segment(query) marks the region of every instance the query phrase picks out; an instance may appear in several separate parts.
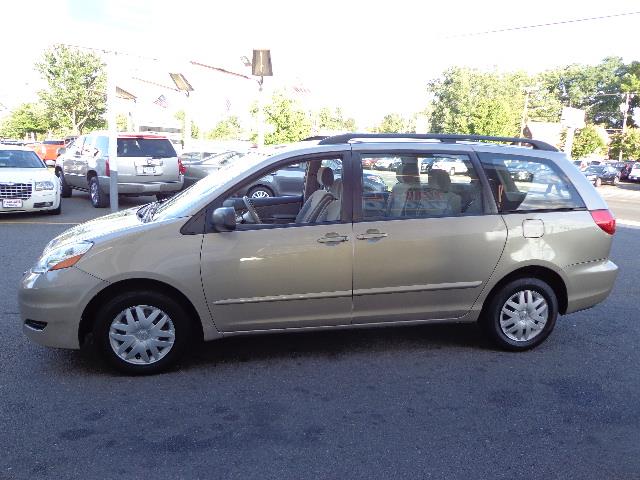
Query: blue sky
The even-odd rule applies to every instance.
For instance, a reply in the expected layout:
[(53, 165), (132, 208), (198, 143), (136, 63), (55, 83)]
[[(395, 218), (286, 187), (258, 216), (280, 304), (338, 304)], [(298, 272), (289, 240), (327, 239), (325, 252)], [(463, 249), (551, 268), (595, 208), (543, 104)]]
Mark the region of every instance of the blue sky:
[[(363, 120), (377, 118), (390, 111), (408, 112), (420, 110), (426, 102), (424, 91), (425, 83), (450, 65), (465, 65), (502, 70), (525, 69), (533, 72), (574, 62), (594, 63), (609, 55), (621, 56), (627, 60), (639, 59), (636, 36), (640, 15), (527, 30), (466, 37), (468, 33), (525, 25), (635, 11), (640, 11), (640, 0), (578, 1), (539, 0), (535, 2), (518, 2), (503, 0), (440, 2), (398, 0), (393, 2), (328, 0), (322, 2), (260, 1), (236, 0), (232, 2), (145, 0), (48, 0), (36, 0), (26, 9), (15, 2), (3, 6), (3, 17), (15, 20), (5, 23), (0, 37), (5, 65), (10, 65), (15, 75), (0, 79), (0, 103), (12, 103), (32, 96), (40, 84), (32, 70), (33, 63), (47, 46), (57, 42), (123, 51), (162, 58), (172, 65), (191, 59), (247, 73), (239, 59), (255, 48), (271, 48), (275, 77), (267, 81), (267, 88), (300, 82), (311, 90), (314, 102), (341, 106), (349, 113)], [(51, 19), (57, 19), (56, 28), (51, 28)]]

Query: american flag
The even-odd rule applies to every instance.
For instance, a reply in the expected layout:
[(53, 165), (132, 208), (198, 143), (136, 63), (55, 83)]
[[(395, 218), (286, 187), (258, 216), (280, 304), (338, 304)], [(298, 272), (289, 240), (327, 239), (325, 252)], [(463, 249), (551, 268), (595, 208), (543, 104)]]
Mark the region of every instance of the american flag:
[(168, 103), (166, 98), (165, 96), (161, 94), (153, 103), (163, 108), (167, 108), (168, 107)]

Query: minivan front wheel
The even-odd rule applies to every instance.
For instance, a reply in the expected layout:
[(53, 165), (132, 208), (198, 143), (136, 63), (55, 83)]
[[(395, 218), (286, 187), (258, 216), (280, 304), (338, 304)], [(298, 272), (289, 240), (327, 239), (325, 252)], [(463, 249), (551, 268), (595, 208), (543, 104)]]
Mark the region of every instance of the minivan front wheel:
[(554, 328), (558, 313), (558, 303), (556, 295), (552, 288), (544, 281), (532, 278), (520, 278), (510, 282), (500, 288), (489, 301), (480, 321), (488, 337), (501, 348), (514, 351), (530, 349), (542, 343)]
[(120, 371), (129, 374), (151, 374), (161, 372), (177, 362), (182, 355), (191, 338), (192, 329), (186, 312), (182, 306), (169, 297), (153, 291), (134, 291), (121, 294), (108, 301), (99, 311), (94, 327), (94, 338), (100, 352), (107, 362)]

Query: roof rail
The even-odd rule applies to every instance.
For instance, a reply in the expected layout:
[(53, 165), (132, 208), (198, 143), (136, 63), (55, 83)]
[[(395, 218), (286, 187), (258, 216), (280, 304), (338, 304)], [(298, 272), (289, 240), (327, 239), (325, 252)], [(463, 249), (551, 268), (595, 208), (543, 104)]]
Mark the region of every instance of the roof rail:
[(299, 141), (312, 141), (323, 140), (327, 138), (329, 138), (329, 136), (325, 135), (314, 135), (316, 136), (311, 136), (303, 139)]
[(438, 140), (443, 143), (455, 143), (459, 141), (476, 141), (483, 140), (497, 142), (514, 143), (518, 143), (531, 145), (534, 149), (548, 151), (558, 151), (557, 148), (545, 142), (526, 138), (477, 135), (453, 134), (438, 134), (432, 133), (426, 134), (404, 133), (350, 133), (332, 136), (323, 139), (318, 143), (322, 145), (342, 144), (354, 139), (410, 139), (433, 140)]

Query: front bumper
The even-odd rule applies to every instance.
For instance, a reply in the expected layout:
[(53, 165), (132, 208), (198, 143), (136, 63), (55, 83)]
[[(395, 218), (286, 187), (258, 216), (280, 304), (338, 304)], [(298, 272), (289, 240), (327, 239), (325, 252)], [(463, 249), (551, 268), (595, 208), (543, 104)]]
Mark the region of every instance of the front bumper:
[(564, 268), (568, 279), (567, 288), (568, 300), (567, 313), (570, 313), (589, 308), (605, 300), (611, 292), (618, 272), (618, 266), (609, 260), (594, 261), (596, 262), (581, 263)]
[(82, 314), (87, 304), (107, 283), (74, 267), (40, 274), (26, 273), (21, 282), (18, 295), (21, 318), (25, 335), (35, 342), (45, 346), (75, 349), (80, 349), (78, 331)]
[(22, 207), (16, 208), (6, 208), (2, 206), (2, 200), (0, 200), (0, 213), (10, 213), (44, 211), (56, 209), (60, 204), (60, 192), (56, 189), (52, 190), (33, 191), (30, 198), (22, 201)]

